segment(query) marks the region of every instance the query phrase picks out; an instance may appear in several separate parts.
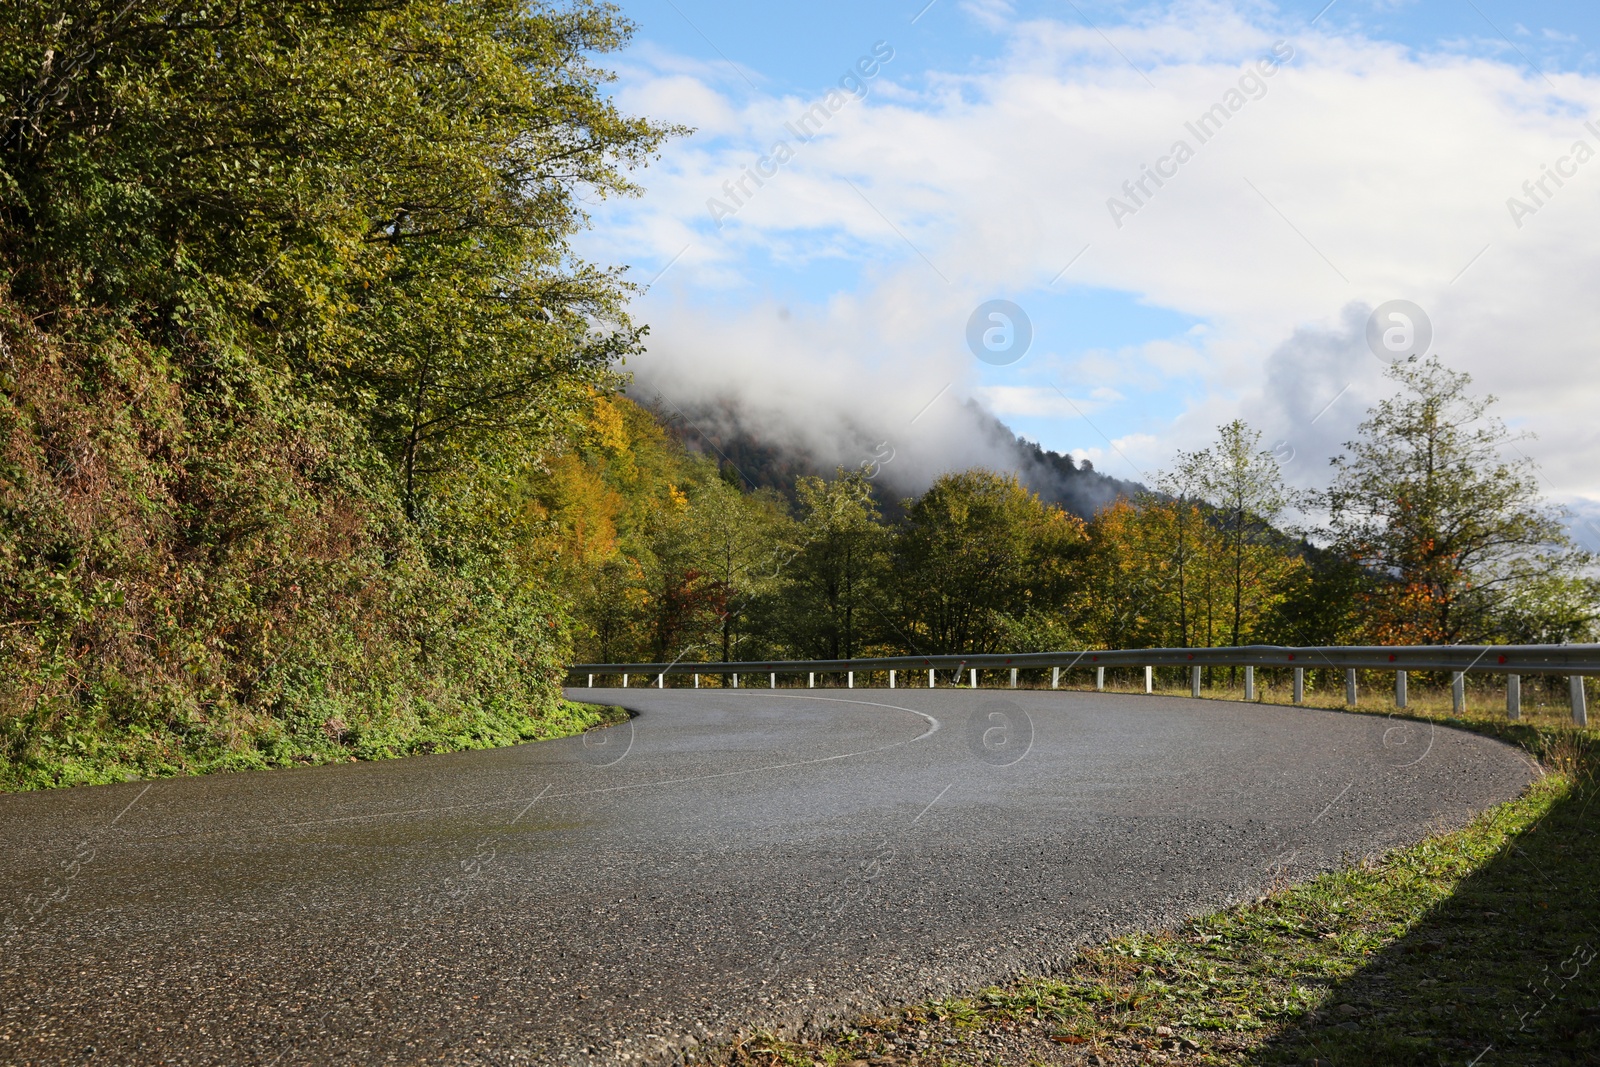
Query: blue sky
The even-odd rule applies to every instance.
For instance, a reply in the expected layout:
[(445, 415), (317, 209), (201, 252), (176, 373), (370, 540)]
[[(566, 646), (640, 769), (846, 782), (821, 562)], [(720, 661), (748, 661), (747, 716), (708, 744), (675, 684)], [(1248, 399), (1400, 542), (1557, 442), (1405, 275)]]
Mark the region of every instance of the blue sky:
[[(887, 39), (897, 47), (897, 62), (913, 73), (957, 69), (992, 61), (1004, 52), (1002, 36), (977, 32), (956, 0), (936, 0), (924, 10), (926, 0), (812, 0), (806, 3), (743, 4), (711, 0), (628, 0), (621, 8), (640, 27), (636, 39), (682, 55), (735, 64), (762, 87), (809, 94), (832, 80), (862, 42)], [(1293, 33), (1323, 11), (1318, 23), (1339, 33), (1359, 33), (1427, 50), (1444, 47), (1490, 54), (1510, 52), (1506, 37), (1544, 69), (1579, 70), (1593, 66), (1600, 37), (1600, 6), (1545, 0), (1440, 0), (1424, 3), (1373, 3), (1368, 0), (1313, 1), (1261, 7), (1267, 21)], [(1011, 4), (1013, 16), (1079, 17), (1101, 27), (1113, 27), (1156, 9), (1152, 6), (1096, 2), (1055, 2)]]
[[(1436, 351), (1501, 396), (1507, 421), (1536, 432), (1550, 495), (1570, 503), (1599, 498), (1587, 339), (1598, 325), (1584, 308), (1595, 255), (1575, 237), (1600, 222), (1600, 162), (1579, 170), (1519, 225), (1506, 200), (1557, 162), (1600, 107), (1600, 11), (1587, 5), (1471, 0), (1420, 3), (1128, 4), (975, 0), (737, 5), (704, 0), (628, 0), (621, 8), (639, 27), (632, 46), (616, 57), (618, 98), (627, 109), (699, 127), (642, 176), (643, 198), (599, 205), (581, 250), (653, 284), (633, 309), (652, 329), (652, 350), (631, 367), (648, 388), (689, 398), (721, 390), (760, 407), (776, 435), (845, 450), (846, 426), (898, 434), (927, 470), (972, 459), (945, 439), (960, 433), (941, 405), (973, 397), (1024, 435), (1123, 476), (1148, 475), (1237, 414), (1297, 455), (1295, 476), (1309, 485), (1386, 384), (1361, 329), (1370, 310), (1398, 297), (1419, 303), (1433, 319)], [(1121, 221), (1109, 204), (1171, 145), (1276, 47), (1292, 52), (1219, 134)], [(1034, 323), (1034, 342), (1023, 360), (999, 368), (973, 359), (964, 342), (967, 314), (995, 297), (1015, 301)], [(894, 55), (805, 143), (783, 132), (876, 46)], [(796, 154), (721, 221), (712, 206), (781, 138)], [(907, 422), (933, 396), (945, 397), (926, 416)]]

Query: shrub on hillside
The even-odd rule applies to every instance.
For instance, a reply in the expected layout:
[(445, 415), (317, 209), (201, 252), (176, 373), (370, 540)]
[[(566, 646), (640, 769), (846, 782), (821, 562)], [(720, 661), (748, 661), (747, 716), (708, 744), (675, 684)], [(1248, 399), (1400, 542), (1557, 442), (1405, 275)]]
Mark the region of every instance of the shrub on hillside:
[(56, 324), (72, 341), (48, 333), (7, 300), (0, 303), (0, 640), (0, 785), (41, 785), (155, 773), (510, 742), (540, 733), (540, 719), (560, 715), (558, 664), (567, 652), (558, 613), (538, 592), (521, 587), (495, 544), (478, 543), (444, 566), (401, 512), (386, 466), (349, 417), (325, 404), (297, 399), (255, 364), (225, 349), (199, 349), (181, 360), (86, 312)]

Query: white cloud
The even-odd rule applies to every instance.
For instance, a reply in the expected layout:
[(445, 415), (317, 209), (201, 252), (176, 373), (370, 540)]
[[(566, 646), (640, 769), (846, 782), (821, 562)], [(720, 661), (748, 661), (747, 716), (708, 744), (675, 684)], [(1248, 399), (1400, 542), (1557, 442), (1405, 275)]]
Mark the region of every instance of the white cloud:
[[(814, 101), (724, 92), (722, 74), (647, 59), (623, 91), (636, 109), (702, 125), (711, 135), (676, 145), (645, 178), (648, 197), (607, 212), (589, 244), (597, 258), (661, 263), (690, 248), (637, 310), (653, 326), (652, 351), (634, 368), (657, 389), (736, 392), (760, 407), (772, 430), (810, 441), (844, 424), (889, 427), (950, 382), (953, 396), (977, 395), (1002, 413), (1058, 415), (1036, 381), (980, 382), (962, 338), (968, 312), (999, 292), (1040, 307), (1074, 284), (1120, 290), (1205, 323), (1188, 336), (1078, 353), (1071, 389), (1106, 386), (1128, 399), (1101, 405), (1096, 419), (1146, 466), (1202, 440), (1216, 424), (1239, 413), (1278, 439), (1293, 440), (1309, 480), (1387, 386), (1362, 337), (1365, 308), (1402, 296), (1427, 308), (1435, 328), (1434, 350), (1502, 398), (1501, 415), (1540, 434), (1537, 454), (1557, 495), (1600, 497), (1600, 424), (1590, 415), (1600, 397), (1592, 339), (1600, 334), (1600, 305), (1591, 294), (1600, 259), (1600, 158), (1577, 170), (1519, 230), (1505, 203), (1581, 138), (1600, 151), (1582, 119), (1600, 110), (1600, 79), (1552, 72), (1552, 87), (1512, 63), (1313, 32), (1293, 38), (1294, 57), (1204, 145), (1184, 128), (1224, 95), (1279, 36), (1245, 10), (1198, 3), (1106, 31), (1150, 83), (1080, 23), (1036, 21), (1010, 26), (1012, 50), (989, 69), (909, 78), (889, 61), (863, 101), (849, 100), (808, 143), (786, 136), (783, 126)], [(838, 271), (847, 288), (779, 318), (757, 279), (770, 261), (794, 271)], [(716, 230), (704, 203), (783, 138), (796, 155)], [(1184, 138), (1195, 153), (1118, 229), (1105, 203)], [(946, 459), (960, 449), (933, 432), (925, 446)], [(1087, 243), (1090, 248), (1052, 290), (1050, 282)], [(931, 411), (914, 431), (939, 424)]]
[(1078, 417), (1082, 414), (1092, 413), (1102, 408), (1107, 400), (1117, 396), (1112, 390), (1095, 390), (1103, 395), (1092, 399), (1085, 397), (1070, 397), (1049, 387), (1021, 386), (978, 386), (973, 391), (973, 395), (989, 410), (1002, 418), (1057, 417), (1065, 419)]

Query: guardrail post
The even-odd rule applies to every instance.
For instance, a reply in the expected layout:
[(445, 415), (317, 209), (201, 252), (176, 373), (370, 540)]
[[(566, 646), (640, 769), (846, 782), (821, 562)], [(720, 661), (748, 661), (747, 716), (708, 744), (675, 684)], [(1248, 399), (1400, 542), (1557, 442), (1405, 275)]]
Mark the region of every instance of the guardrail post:
[(1144, 669), (1145, 673), (1145, 693), (1149, 694), (1153, 693), (1153, 666), (1146, 665)]
[(776, 688), (776, 672), (771, 672), (769, 680), (769, 688), (774, 689)]
[(658, 676), (658, 689), (664, 689), (665, 672), (663, 670)]
[(1252, 702), (1256, 700), (1255, 674), (1255, 670), (1254, 666), (1245, 666), (1245, 701)]
[(815, 688), (815, 672), (808, 672), (808, 688)]
[(700, 688), (700, 674), (697, 672), (693, 674), (693, 687), (696, 689)]
[(1051, 688), (1055, 689), (1059, 688), (1060, 668), (1055, 666), (1052, 671), (1052, 677)]
[(1293, 701), (1295, 705), (1301, 705), (1304, 701), (1304, 667), (1294, 667), (1293, 692)]
[(1357, 672), (1355, 668), (1348, 668), (1345, 672), (1346, 706), (1356, 707), (1358, 703)]
[(978, 672), (976, 668), (972, 668), (970, 671), (971, 688), (978, 689)]
[(1201, 668), (1193, 665), (1190, 669), (1191, 676), (1190, 680), (1191, 684), (1191, 696), (1198, 699), (1201, 695)]
[(1465, 697), (1464, 686), (1465, 672), (1457, 671), (1452, 673), (1452, 708), (1453, 714), (1460, 715), (1465, 712)]
[(628, 673), (623, 671), (622, 676), (622, 688), (628, 688)]
[(1583, 675), (1569, 677), (1569, 684), (1572, 718), (1574, 724), (1581, 727), (1587, 727), (1586, 693)]
[(928, 688), (935, 688), (935, 670), (931, 668), (928, 671)]
[(1507, 675), (1506, 686), (1506, 710), (1508, 719), (1518, 721), (1521, 717), (1521, 695), (1520, 676), (1515, 674)]
[(853, 680), (854, 674), (853, 670), (847, 672), (847, 688), (853, 689)]
[(889, 672), (889, 688), (892, 690), (896, 688), (896, 671), (892, 668)]
[(591, 672), (588, 676), (588, 687), (593, 689), (594, 685), (594, 676)]
[(1398, 709), (1405, 709), (1408, 705), (1407, 680), (1407, 672), (1399, 669), (1396, 673), (1395, 690), (1395, 704)]
[(732, 688), (739, 689), (739, 673), (735, 671), (732, 675)]
[(1105, 687), (1105, 668), (1102, 666), (1096, 668), (1096, 691), (1104, 691)]
[(1010, 688), (1014, 689), (1017, 688), (1018, 672), (1018, 668), (1012, 667), (1010, 673)]

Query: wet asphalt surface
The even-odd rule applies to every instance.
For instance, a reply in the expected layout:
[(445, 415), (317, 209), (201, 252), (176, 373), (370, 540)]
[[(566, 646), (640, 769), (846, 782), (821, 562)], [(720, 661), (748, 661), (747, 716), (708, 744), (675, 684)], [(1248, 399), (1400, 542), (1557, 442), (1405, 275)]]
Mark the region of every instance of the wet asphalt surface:
[(624, 704), (639, 713), (633, 722), (580, 738), (475, 753), (0, 796), (0, 1063), (355, 1064), (577, 1064), (683, 1060), (695, 1047), (756, 1026), (808, 1027), (854, 1012), (1052, 968), (1081, 943), (1258, 895), (1266, 887), (1461, 824), (1475, 811), (1515, 795), (1535, 772), (1514, 750), (1478, 736), (1372, 716), (1155, 697), (961, 690), (577, 690), (573, 698)]

